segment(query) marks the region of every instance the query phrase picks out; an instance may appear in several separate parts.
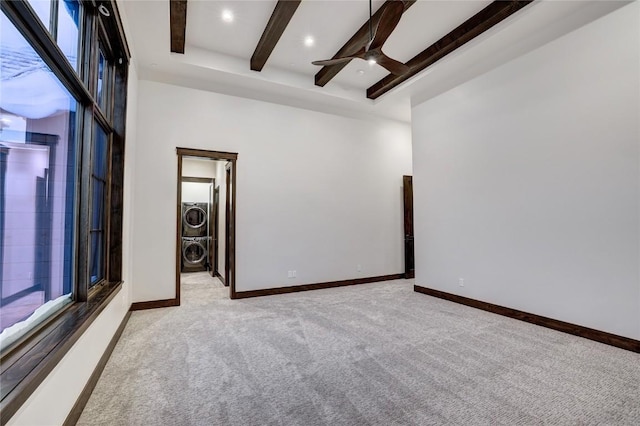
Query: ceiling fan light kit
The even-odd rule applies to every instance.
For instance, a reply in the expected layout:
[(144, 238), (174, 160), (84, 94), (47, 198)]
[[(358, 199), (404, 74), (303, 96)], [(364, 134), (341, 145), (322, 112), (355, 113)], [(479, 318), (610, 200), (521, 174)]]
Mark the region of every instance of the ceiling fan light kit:
[(382, 7), (386, 8), (382, 12), (374, 31), (372, 19), (372, 0), (369, 0), (369, 38), (366, 44), (360, 49), (352, 54), (326, 60), (313, 61), (312, 65), (327, 66), (335, 65), (350, 61), (356, 58), (365, 60), (372, 64), (377, 64), (385, 68), (391, 73), (395, 75), (403, 75), (409, 71), (409, 67), (403, 63), (389, 57), (382, 52), (382, 47), (397, 26), (401, 18), (405, 8), (402, 1), (394, 1), (385, 3)]

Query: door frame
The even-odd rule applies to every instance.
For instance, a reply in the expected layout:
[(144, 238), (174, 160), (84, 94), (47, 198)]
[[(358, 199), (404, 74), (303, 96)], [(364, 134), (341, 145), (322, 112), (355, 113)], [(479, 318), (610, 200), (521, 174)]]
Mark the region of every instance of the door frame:
[(210, 191), (211, 203), (209, 221), (210, 227), (212, 230), (210, 237), (211, 237), (210, 252), (210, 266), (211, 268), (210, 273), (212, 277), (216, 277), (218, 273), (218, 240), (217, 242), (218, 234), (218, 215), (219, 191), (216, 190), (216, 185), (215, 178)]
[(180, 266), (182, 258), (181, 246), (182, 242), (182, 237), (181, 233), (182, 221), (182, 161), (184, 157), (193, 157), (214, 160), (229, 161), (232, 167), (230, 175), (232, 216), (228, 218), (232, 225), (232, 231), (228, 237), (232, 244), (225, 247), (225, 258), (228, 256), (230, 260), (230, 278), (225, 276), (225, 280), (229, 286), (231, 299), (236, 299), (235, 277), (236, 275), (235, 261), (236, 257), (235, 242), (236, 236), (236, 194), (237, 190), (236, 177), (236, 165), (238, 153), (235, 153), (178, 147), (176, 148), (177, 158), (177, 187), (176, 228), (175, 232), (176, 238), (176, 272), (175, 276), (176, 288), (175, 306), (180, 304)]
[[(235, 166), (230, 162), (225, 163), (225, 183), (226, 187), (225, 208), (225, 263), (224, 267), (225, 271), (225, 278), (223, 282), (224, 286), (230, 286), (228, 277), (232, 276), (233, 272), (232, 267), (234, 264), (233, 259), (230, 258), (230, 250), (226, 249), (229, 247), (235, 248), (234, 242), (231, 240), (231, 236), (234, 232), (234, 223), (231, 222), (231, 218), (235, 212), (233, 203), (235, 200), (233, 193), (233, 182), (231, 182), (231, 176)], [(231, 204), (229, 194), (231, 193)]]

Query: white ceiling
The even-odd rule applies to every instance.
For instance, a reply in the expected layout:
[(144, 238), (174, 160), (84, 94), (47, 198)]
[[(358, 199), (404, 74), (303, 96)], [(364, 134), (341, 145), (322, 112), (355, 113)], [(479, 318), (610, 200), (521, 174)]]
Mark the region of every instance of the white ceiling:
[[(169, 0), (125, 0), (120, 3), (125, 24), (128, 28), (135, 62), (141, 78), (328, 112), (357, 116), (379, 116), (405, 121), (410, 121), (410, 107), (552, 40), (625, 4), (621, 1), (538, 0), (494, 27), (437, 63), (375, 101), (366, 98), (366, 89), (388, 74), (384, 69), (361, 60), (354, 60), (323, 88), (314, 85), (314, 75), (321, 67), (312, 65), (310, 61), (331, 58), (368, 18), (368, 0), (303, 0), (261, 72), (250, 71), (249, 62), (277, 0), (192, 0), (188, 1), (185, 55), (170, 53)], [(489, 4), (490, 0), (442, 1), (419, 0), (404, 15), (382, 50), (390, 56), (404, 63)], [(234, 13), (234, 21), (228, 24), (221, 19), (223, 9)], [(303, 42), (305, 36), (313, 36), (315, 43), (314, 47), (306, 47)], [(383, 4), (383, 0), (374, 0), (373, 13)]]

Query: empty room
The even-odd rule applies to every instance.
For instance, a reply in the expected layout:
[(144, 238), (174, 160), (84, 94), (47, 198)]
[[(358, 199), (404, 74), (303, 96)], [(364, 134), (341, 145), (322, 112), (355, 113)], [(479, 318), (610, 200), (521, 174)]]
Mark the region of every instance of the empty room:
[(640, 425), (640, 3), (636, 1), (336, 0), (11, 0), (0, 5), (0, 425)]

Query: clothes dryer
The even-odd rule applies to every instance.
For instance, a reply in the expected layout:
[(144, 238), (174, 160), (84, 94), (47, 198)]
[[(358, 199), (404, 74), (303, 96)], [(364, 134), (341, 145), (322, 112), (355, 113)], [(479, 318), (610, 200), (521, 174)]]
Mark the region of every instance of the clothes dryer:
[(208, 223), (209, 210), (208, 203), (182, 203), (182, 237), (207, 237)]
[(182, 237), (182, 272), (188, 272), (203, 271), (207, 270), (208, 260), (208, 242), (209, 238), (205, 237)]

